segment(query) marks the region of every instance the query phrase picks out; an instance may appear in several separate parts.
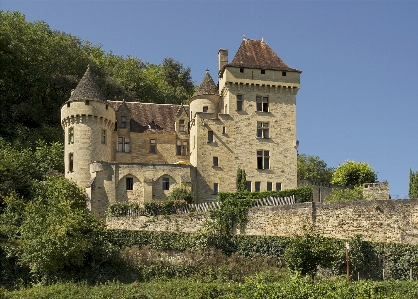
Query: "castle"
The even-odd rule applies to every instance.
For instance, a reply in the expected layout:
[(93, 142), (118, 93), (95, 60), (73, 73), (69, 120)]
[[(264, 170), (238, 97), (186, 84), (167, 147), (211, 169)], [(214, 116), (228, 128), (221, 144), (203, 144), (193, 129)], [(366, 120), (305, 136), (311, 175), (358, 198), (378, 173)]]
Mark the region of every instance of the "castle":
[(228, 50), (220, 49), (218, 53), (218, 85), (214, 82), (208, 71), (187, 105), (158, 104), (107, 100), (102, 94), (90, 69), (87, 70), (68, 100), (61, 108), (61, 123), (65, 133), (65, 175), (87, 191), (89, 209), (102, 217), (108, 205), (117, 202), (136, 202), (140, 204), (147, 200), (165, 200), (174, 189), (184, 184), (190, 188), (196, 204), (215, 200), (219, 191), (236, 191), (236, 173), (238, 168), (246, 170), (247, 188), (252, 191), (291, 189), (297, 187), (296, 95), (299, 89), (301, 71), (287, 66), (273, 50), (262, 40), (244, 39), (232, 61), (228, 63)]

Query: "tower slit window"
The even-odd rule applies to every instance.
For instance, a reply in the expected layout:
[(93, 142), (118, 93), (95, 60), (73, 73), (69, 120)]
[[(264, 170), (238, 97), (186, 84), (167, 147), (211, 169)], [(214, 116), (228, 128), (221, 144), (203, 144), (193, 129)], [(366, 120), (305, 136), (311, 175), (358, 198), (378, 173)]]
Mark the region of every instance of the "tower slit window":
[(219, 190), (219, 184), (218, 183), (214, 183), (213, 188), (213, 194), (218, 194)]
[(213, 131), (208, 131), (208, 143), (210, 143), (214, 142), (214, 136)]
[(218, 162), (218, 157), (213, 157), (213, 166), (217, 167), (219, 165)]
[(237, 95), (237, 111), (242, 111), (243, 109), (243, 95)]
[(70, 127), (68, 131), (68, 143), (74, 143), (74, 127)]
[(101, 140), (102, 144), (106, 144), (106, 130), (101, 130)]
[(69, 153), (69, 158), (68, 156), (69, 162), (69, 172), (73, 172), (74, 168), (74, 155), (73, 153)]
[(156, 139), (150, 139), (150, 150), (149, 152), (153, 154), (156, 154), (157, 152), (156, 145), (157, 147)]

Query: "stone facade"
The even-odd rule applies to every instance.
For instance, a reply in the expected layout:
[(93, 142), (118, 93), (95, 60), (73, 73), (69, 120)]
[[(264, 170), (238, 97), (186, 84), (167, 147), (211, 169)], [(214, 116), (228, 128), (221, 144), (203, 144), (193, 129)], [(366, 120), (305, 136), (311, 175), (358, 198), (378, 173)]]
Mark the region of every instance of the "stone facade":
[(289, 189), (297, 187), (296, 94), (300, 87), (300, 77), (301, 71), (288, 67), (264, 41), (244, 39), (233, 60), (229, 63), (227, 50), (221, 49), (218, 54), (219, 65), (217, 85), (207, 71), (201, 83), (187, 105), (171, 105), (105, 100), (89, 68), (79, 84), (61, 110), (63, 128), (65, 132), (65, 165), (66, 177), (72, 179), (88, 192), (90, 209), (102, 217), (108, 205), (115, 202), (134, 202), (143, 203), (147, 200), (165, 200), (173, 189), (183, 183), (189, 186), (197, 203), (215, 200), (219, 191), (235, 191), (236, 170), (240, 168), (246, 171), (248, 188), (254, 191)]
[[(234, 233), (250, 235), (289, 236), (296, 234), (304, 234), (308, 228), (327, 237), (342, 239), (348, 239), (356, 235), (362, 235), (363, 239), (367, 241), (418, 244), (418, 200), (367, 200), (363, 201), (333, 203), (318, 203), (314, 202), (290, 205), (256, 207), (249, 209), (247, 216), (247, 222), (243, 230)], [(211, 221), (209, 213), (192, 213), (188, 214), (153, 217), (115, 217), (106, 219), (107, 227), (111, 229), (170, 231), (190, 233), (202, 228), (205, 221)]]

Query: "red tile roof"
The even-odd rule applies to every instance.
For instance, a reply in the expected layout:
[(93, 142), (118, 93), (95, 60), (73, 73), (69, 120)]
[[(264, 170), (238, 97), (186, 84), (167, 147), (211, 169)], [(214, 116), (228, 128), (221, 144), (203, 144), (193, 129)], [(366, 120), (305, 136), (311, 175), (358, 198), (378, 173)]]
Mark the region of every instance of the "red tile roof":
[[(236, 54), (231, 63), (224, 66), (242, 67), (262, 69), (272, 70), (293, 71), (301, 73), (301, 71), (290, 67), (286, 65), (282, 59), (270, 48), (267, 43), (262, 40), (256, 40), (244, 39), (241, 44)], [(221, 71), (223, 72), (223, 68)]]
[[(175, 134), (175, 116), (180, 109), (184, 109), (187, 115), (189, 115), (189, 106), (187, 105), (161, 104), (133, 102), (125, 102), (131, 113), (131, 132), (160, 134)], [(109, 105), (113, 107), (117, 112), (123, 101), (108, 101)], [(154, 120), (155, 126), (149, 126)], [(150, 127), (156, 128), (154, 130)]]

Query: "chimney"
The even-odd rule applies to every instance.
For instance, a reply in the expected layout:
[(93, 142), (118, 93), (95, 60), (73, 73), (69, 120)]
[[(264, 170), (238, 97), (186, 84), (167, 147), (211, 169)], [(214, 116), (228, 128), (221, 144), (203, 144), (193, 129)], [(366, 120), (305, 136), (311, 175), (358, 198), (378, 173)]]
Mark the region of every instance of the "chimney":
[(228, 62), (228, 50), (226, 49), (220, 49), (218, 52), (218, 71), (220, 71)]

